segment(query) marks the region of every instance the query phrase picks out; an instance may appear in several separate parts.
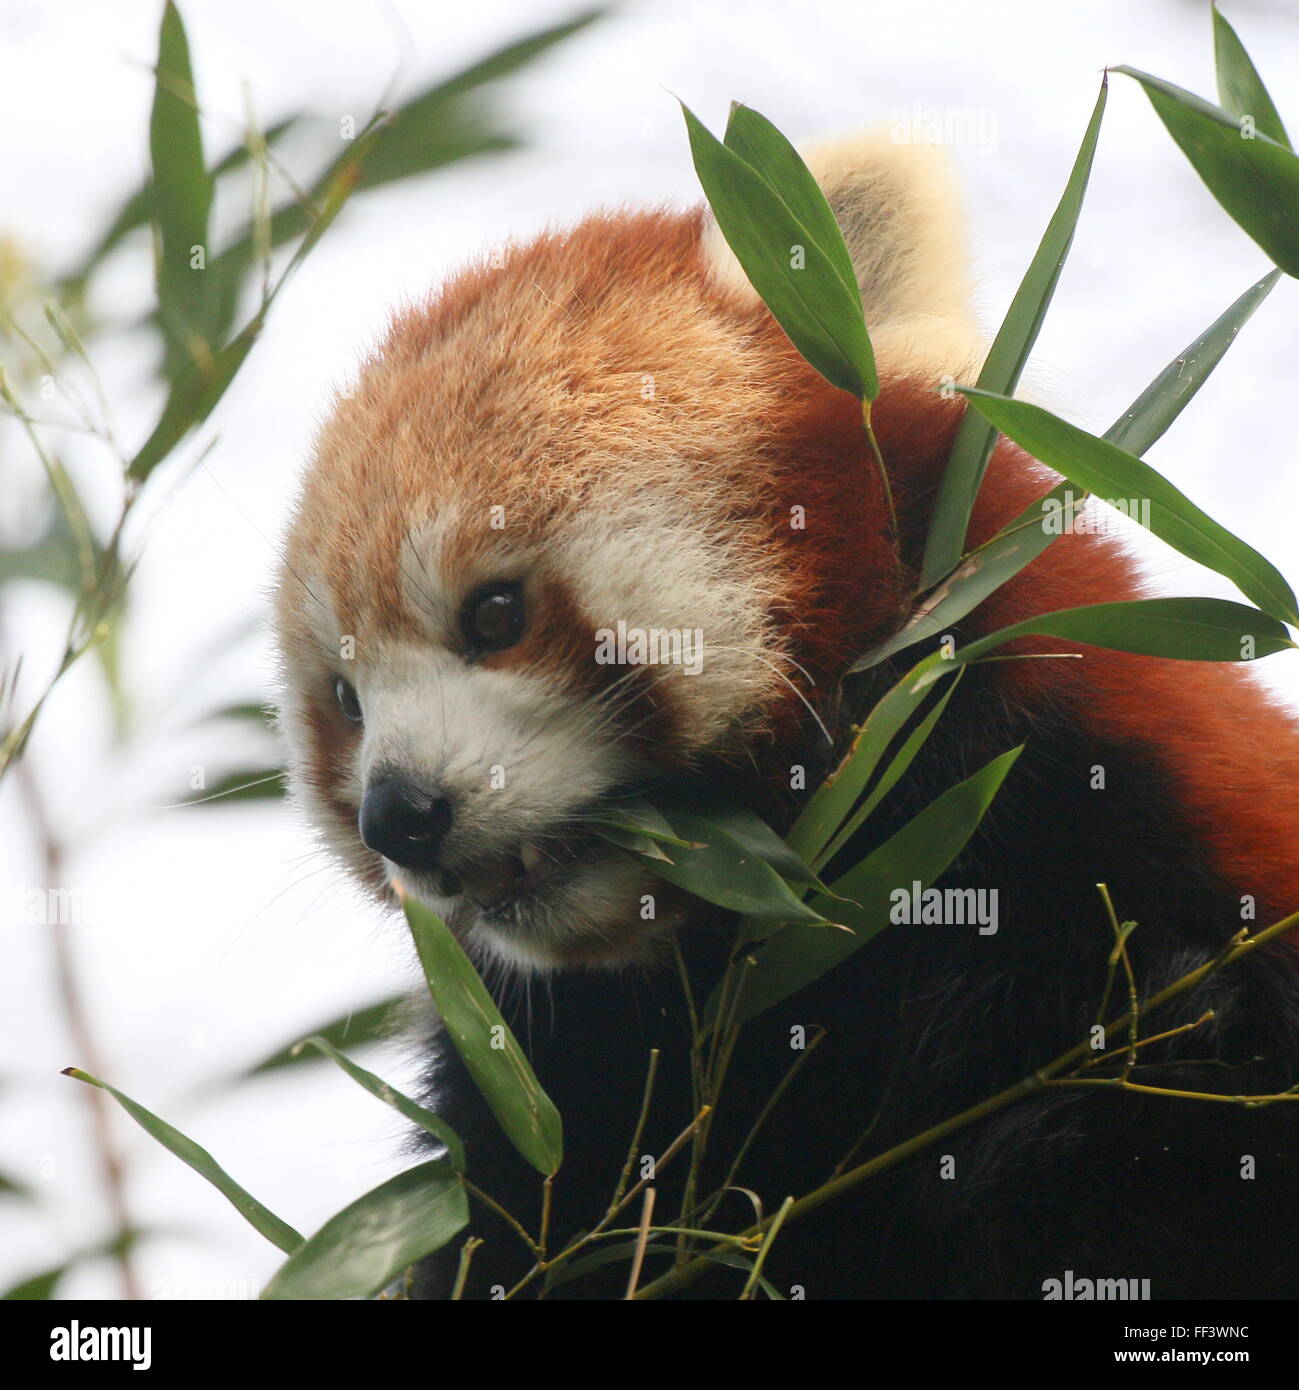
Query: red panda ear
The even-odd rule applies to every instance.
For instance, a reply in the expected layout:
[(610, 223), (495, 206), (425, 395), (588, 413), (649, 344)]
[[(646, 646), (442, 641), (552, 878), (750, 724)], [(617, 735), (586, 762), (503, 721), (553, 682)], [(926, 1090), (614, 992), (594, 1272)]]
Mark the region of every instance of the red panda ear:
[[(896, 142), (889, 127), (878, 127), (855, 135), (814, 140), (800, 146), (800, 152), (835, 213), (853, 261), (877, 358), (893, 371), (918, 371), (933, 375), (966, 376), (982, 357), (973, 308), (962, 198), (949, 154), (938, 145)], [(711, 215), (703, 235), (703, 253), (715, 281), (751, 298), (755, 294)]]

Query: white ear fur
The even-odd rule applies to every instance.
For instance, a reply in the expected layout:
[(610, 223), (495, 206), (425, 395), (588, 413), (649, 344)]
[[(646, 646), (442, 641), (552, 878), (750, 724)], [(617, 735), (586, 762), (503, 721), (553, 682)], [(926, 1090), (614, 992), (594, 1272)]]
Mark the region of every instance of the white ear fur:
[[(964, 375), (983, 358), (974, 314), (961, 195), (949, 154), (938, 145), (895, 143), (887, 126), (855, 134), (814, 140), (800, 146), (800, 152), (821, 187), (841, 227), (856, 270), (868, 326), (878, 361), (892, 370)], [(703, 252), (714, 279), (739, 293), (756, 294), (710, 214), (704, 235)]]

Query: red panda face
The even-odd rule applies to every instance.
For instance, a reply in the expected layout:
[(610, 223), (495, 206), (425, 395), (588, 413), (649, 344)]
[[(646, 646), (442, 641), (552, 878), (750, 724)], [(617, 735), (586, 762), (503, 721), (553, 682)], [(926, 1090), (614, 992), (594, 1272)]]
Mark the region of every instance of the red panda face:
[(801, 359), (719, 248), (700, 213), (597, 216), (462, 274), (425, 305), (404, 310), (321, 431), (289, 531), (275, 615), (283, 669), (282, 716), (295, 792), (326, 846), (359, 878), (384, 895), (395, 879), (445, 917), (469, 944), (520, 966), (640, 959), (681, 915), (666, 887), (583, 829), (590, 816), (663, 773), (730, 765), (788, 786), (804, 711), (818, 705), (871, 629), (896, 620), (905, 598), (853, 398), (826, 385)]
[(473, 944), (520, 965), (635, 959), (677, 918), (666, 887), (582, 829), (584, 818), (662, 773), (751, 757), (803, 673), (778, 613), (794, 602), (799, 579), (770, 541), (778, 499), (767, 428), (777, 392), (758, 385), (759, 336), (707, 286), (700, 264), (698, 216), (601, 219), (512, 254), (501, 267), (468, 272), (425, 308), (404, 313), (321, 433), (288, 539), (276, 606), (283, 673), (282, 717), (297, 795), (330, 851), (381, 893), (396, 877)]

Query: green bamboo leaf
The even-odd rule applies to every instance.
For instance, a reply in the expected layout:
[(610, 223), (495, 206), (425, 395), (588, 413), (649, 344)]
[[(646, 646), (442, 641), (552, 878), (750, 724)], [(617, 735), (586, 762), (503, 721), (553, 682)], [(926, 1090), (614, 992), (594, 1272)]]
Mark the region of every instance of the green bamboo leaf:
[(1291, 150), (1259, 131), (1249, 138), (1239, 117), (1175, 85), (1126, 65), (1112, 69), (1138, 80), (1163, 123), (1215, 198), (1235, 221), (1288, 275), (1299, 275), (1299, 160)]
[(1142, 456), (1165, 433), (1220, 361), (1241, 329), (1280, 279), (1280, 271), (1274, 270), (1255, 282), (1207, 329), (1170, 362), (1102, 437), (1111, 444), (1133, 455)]
[(1149, 530), (1182, 553), (1230, 579), (1265, 612), (1289, 622), (1299, 623), (1295, 596), (1287, 582), (1270, 562), (1194, 505), (1175, 486), (1135, 456), (1064, 421), (1036, 405), (991, 394), (975, 388), (964, 388), (973, 406), (993, 424), (1044, 463), (1082, 487), (1101, 497), (1149, 502)]
[(932, 693), (928, 673), (937, 666), (939, 678), (953, 669), (949, 663), (940, 666), (941, 653), (931, 653), (920, 660), (875, 705), (836, 770), (817, 789), (785, 838), (792, 850), (810, 864), (820, 862), (825, 848), (857, 803), (877, 765), (895, 737)]
[(831, 861), (847, 845), (888, 793), (903, 776), (929, 737), (945, 710), (960, 680), (962, 667), (921, 722), (913, 729), (867, 796), (853, 813), (818, 857), (818, 865), (823, 866)]
[[(307, 199), (291, 201), (274, 210), (270, 220), (270, 244), (276, 248), (316, 228), (318, 236), (325, 228), (316, 210), (329, 202), (331, 190), (352, 195), (428, 174), (472, 157), (516, 149), (520, 140), (496, 127), (476, 106), (482, 89), (517, 72), (608, 13), (595, 8), (562, 23), (528, 34), (415, 94), (361, 131), (355, 143), (338, 155), (309, 187)], [(225, 333), (233, 323), (241, 290), (256, 262), (256, 247), (252, 227), (247, 224), (218, 258), (213, 279), (220, 291), (218, 326)], [(332, 205), (335, 215), (342, 203)]]
[(444, 1246), (468, 1223), (468, 1202), (459, 1174), (442, 1158), (418, 1165), (376, 1187), (332, 1217), (282, 1264), (261, 1295), (264, 1300), (339, 1300), (371, 1297), (414, 1262)]
[[(930, 594), (906, 627), (855, 663), (851, 671), (866, 670), (898, 652), (946, 631), (1042, 553), (1058, 536), (1068, 530), (1090, 494), (1067, 479), (1022, 512), (987, 543), (972, 552), (934, 594)], [(1144, 454), (1166, 431), (1214, 369), (1243, 326), (1277, 282), (1282, 272), (1274, 270), (1250, 287), (1210, 327), (1170, 362), (1102, 437), (1110, 443), (1137, 456)], [(1059, 524), (1044, 524), (1049, 515)]]
[[(1012, 394), (1035, 343), (1069, 251), (1092, 168), (1108, 93), (1107, 79), (1103, 77), (1100, 92), (1064, 192), (994, 340), (977, 380), (979, 388), (999, 394)], [(967, 409), (961, 422), (940, 487), (926, 543), (921, 588), (931, 588), (951, 572), (960, 562), (971, 513), (996, 439), (996, 431)]]
[(673, 849), (671, 864), (647, 858), (642, 861), (653, 874), (703, 899), (764, 923), (801, 922), (825, 926), (829, 920), (803, 903), (784, 880), (749, 844), (742, 843), (712, 820), (676, 806), (669, 812), (674, 830), (700, 845), (696, 849)]
[(156, 1140), (216, 1188), (257, 1231), (285, 1253), (293, 1253), (303, 1242), (301, 1235), (267, 1209), (231, 1178), (208, 1152), (187, 1136), (110, 1085), (76, 1068), (67, 1068), (63, 1074), (108, 1092), (134, 1120)]
[(0, 1171), (0, 1198), (6, 1197), (30, 1201), (35, 1200), (35, 1195), (29, 1185)]
[[(752, 952), (738, 991), (734, 1022), (744, 1022), (805, 987), (852, 954), (887, 925), (893, 892), (918, 882), (925, 888), (941, 877), (968, 842), (1023, 748), (1017, 748), (999, 756), (970, 777), (945, 791), (902, 828), (832, 885), (835, 892), (853, 903), (847, 910), (835, 906), (851, 932), (825, 932), (799, 925), (784, 928)], [(705, 1021), (716, 1018), (716, 993), (705, 1007)]]
[[(828, 891), (811, 866), (759, 816), (738, 804), (709, 797), (696, 808), (697, 817), (744, 852), (756, 857), (789, 882), (824, 892)], [(667, 811), (669, 818), (679, 816), (680, 810), (669, 801)]]
[(628, 852), (671, 865), (673, 859), (663, 848), (661, 842), (636, 831), (618, 825), (605, 823), (596, 823), (590, 827), (595, 835), (613, 845)]
[(52, 1300), (58, 1286), (74, 1266), (75, 1262), (70, 1261), (46, 1269), (25, 1278), (8, 1288), (0, 1297), (0, 1301), (48, 1301)]
[(204, 367), (196, 361), (187, 362), (175, 380), (158, 424), (129, 466), (128, 476), (136, 482), (143, 482), (189, 431), (204, 422), (220, 400), (238, 372), (261, 331), (263, 319), (260, 313)]
[(835, 216), (820, 186), (792, 143), (764, 116), (741, 103), (733, 103), (723, 143), (756, 170), (783, 200), (795, 218), (802, 224), (840, 275), (861, 312), (860, 289), (851, 256)]
[(623, 802), (583, 823), (597, 833), (612, 839), (610, 832), (637, 835), (652, 841), (681, 848), (697, 848), (698, 846), (676, 834), (667, 820), (654, 804), (643, 798)]
[(1290, 148), (1290, 142), (1279, 114), (1253, 63), (1235, 31), (1215, 5), (1213, 9), (1215, 60), (1220, 103), (1223, 108), (1239, 117), (1252, 117), (1255, 129), (1280, 144)]
[[(695, 170), (723, 235), (759, 296), (805, 359), (832, 384), (868, 402), (879, 393), (874, 360), (855, 285), (851, 291), (835, 265), (771, 183), (751, 165), (711, 134), (683, 104)], [(802, 248), (802, 268), (794, 268), (795, 248)]]
[[(311, 1036), (322, 1038), (335, 1047), (355, 1047), (388, 1039), (392, 1036), (394, 1026), (406, 997), (399, 994), (358, 1009), (354, 1009), (324, 1025), (311, 1030)], [(284, 1069), (318, 1063), (320, 1059), (316, 1054), (300, 1051), (302, 1033), (294, 1041), (280, 1048), (240, 1074), (236, 1079), (242, 1081)]]
[[(154, 215), (155, 195), (152, 180), (147, 180), (122, 202), (118, 212), (99, 239), (76, 267), (58, 282), (58, 297), (65, 300), (76, 297), (97, 268), (126, 237), (149, 222)], [(212, 183), (226, 174), (243, 170), (252, 156), (246, 143), (235, 146), (212, 166)], [(285, 136), (301, 127), (305, 122), (304, 115), (296, 114), (283, 119), (266, 128), (263, 138), (268, 146), (275, 146)]]
[(464, 1172), (465, 1158), (462, 1142), (455, 1131), (435, 1114), (421, 1106), (373, 1073), (361, 1067), (340, 1052), (324, 1036), (312, 1035), (298, 1045), (303, 1049), (311, 1047), (330, 1060), (366, 1090), (445, 1145), (447, 1150), (446, 1160), (456, 1172)]
[(562, 1157), (562, 1124), (558, 1112), (538, 1082), (532, 1068), (467, 956), (446, 924), (421, 902), (407, 896), (401, 900), (428, 986), (448, 1034), (492, 1112), (519, 1153), (541, 1173), (549, 1175), (559, 1167)]
[(957, 662), (973, 661), (1005, 642), (1021, 636), (1048, 635), (1104, 648), (1169, 659), (1220, 661), (1252, 661), (1295, 646), (1284, 625), (1264, 612), (1232, 601), (1205, 597), (1173, 597), (1100, 604), (1056, 611), (1010, 626), (957, 650), (951, 659)]
[(208, 254), (208, 227), (213, 191), (212, 178), (206, 169), (187, 38), (181, 17), (172, 0), (166, 2), (161, 25), (156, 85), (150, 125), (150, 145), (152, 165), (153, 211), (159, 234), (158, 291), (160, 309), (167, 328), (182, 344), (195, 337), (202, 345), (210, 342), (211, 299), (207, 269), (191, 267), (196, 247), (206, 261)]

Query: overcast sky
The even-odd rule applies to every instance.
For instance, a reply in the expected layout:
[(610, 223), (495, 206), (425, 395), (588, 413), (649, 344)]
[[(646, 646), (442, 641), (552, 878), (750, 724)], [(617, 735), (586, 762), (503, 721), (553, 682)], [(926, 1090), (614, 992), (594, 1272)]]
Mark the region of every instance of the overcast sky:
[[(325, 867), (287, 808), (167, 809), (214, 746), (191, 727), (198, 713), (232, 699), (267, 698), (271, 665), (263, 628), (266, 588), (289, 497), (331, 382), (345, 376), (398, 300), (418, 294), (497, 239), (571, 221), (595, 205), (698, 200), (675, 94), (720, 129), (731, 98), (748, 101), (796, 138), (895, 120), (899, 113), (966, 113), (973, 138), (953, 148), (967, 188), (981, 315), (994, 328), (1059, 196), (1107, 64), (1128, 63), (1213, 95), (1208, 0), (1103, 0), (1045, 5), (1036, 0), (784, 0), (632, 2), (504, 89), (504, 108), (530, 148), (366, 197), (348, 210), (283, 297), (249, 365), (193, 449), (218, 441), (188, 482), (163, 481), (150, 516), (124, 659), (142, 736), (126, 755), (112, 753), (91, 664), (62, 686), (34, 740), (31, 757), (77, 855), (68, 869), (91, 908), (76, 943), (114, 1083), (196, 1136), (272, 1209), (303, 1231), (402, 1166), (395, 1118), (337, 1073), (200, 1098), (200, 1088), (331, 1015), (368, 1002), (408, 980), (399, 932)], [(1268, 267), (1264, 257), (1207, 195), (1131, 82), (1116, 78), (1086, 209), (1030, 374), (1036, 395), (1086, 427), (1102, 431), (1158, 370)], [(74, 259), (147, 165), (147, 126), (159, 7), (153, 0), (0, 0), (0, 230), (51, 274)], [(526, 30), (573, 13), (569, 4), (194, 0), (184, 5), (211, 154), (231, 145), (248, 94), (266, 123), (294, 109), (364, 117), (395, 74), (404, 94)], [(0, 1205), (0, 1288), (100, 1235), (103, 1221), (74, 1084), (56, 1075), (71, 1062), (42, 936), (9, 911), (38, 872), (11, 787), (1, 790), (0, 1167), (39, 1188), (39, 1213)], [(1286, 280), (1258, 312), (1205, 392), (1150, 456), (1185, 492), (1299, 581), (1294, 403), (1296, 285)], [(213, 1191), (133, 1128), (122, 1127), (135, 1170), (130, 1196), (137, 1221), (168, 1233), (138, 1252), (147, 1289), (169, 1295), (252, 1291), (278, 1258)], [(1299, 17), (1287, 3), (1225, 3), (1293, 128), (1299, 127)], [(100, 363), (127, 440), (140, 440), (156, 407), (145, 361), (127, 346)], [(33, 680), (52, 658), (62, 608), (35, 588), (7, 616), (10, 642), (29, 652)], [(105, 275), (105, 305), (144, 303), (148, 258), (139, 241)], [(1153, 572), (1169, 590), (1231, 595), (1231, 588), (1161, 550)], [(88, 1265), (63, 1292), (92, 1298), (114, 1292), (108, 1270)], [(71, 460), (95, 497), (105, 456), (74, 447)], [(1295, 698), (1299, 669), (1293, 653), (1269, 662), (1271, 680)], [(379, 1069), (409, 1080), (408, 1060), (392, 1049)], [(24, 524), (11, 495), (0, 507), (6, 533)]]

